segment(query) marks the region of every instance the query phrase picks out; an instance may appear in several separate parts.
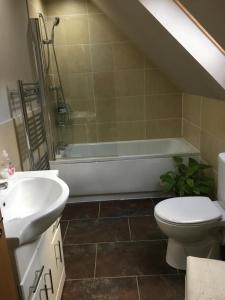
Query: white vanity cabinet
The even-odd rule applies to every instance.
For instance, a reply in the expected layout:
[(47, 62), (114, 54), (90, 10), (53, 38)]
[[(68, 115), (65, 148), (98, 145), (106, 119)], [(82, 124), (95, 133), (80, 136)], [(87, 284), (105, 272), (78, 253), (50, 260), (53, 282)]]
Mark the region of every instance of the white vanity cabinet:
[(21, 293), (21, 298), (24, 300), (60, 300), (65, 279), (65, 270), (62, 243), (60, 224), (59, 225), (59, 218), (40, 238), (32, 243), (20, 247), (15, 250), (15, 257), (17, 266), (19, 282)]

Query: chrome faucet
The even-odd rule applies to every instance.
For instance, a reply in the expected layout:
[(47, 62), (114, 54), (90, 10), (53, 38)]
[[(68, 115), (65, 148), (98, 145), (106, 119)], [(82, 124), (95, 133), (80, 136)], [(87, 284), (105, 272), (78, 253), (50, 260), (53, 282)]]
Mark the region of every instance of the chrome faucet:
[(4, 190), (8, 188), (8, 182), (4, 182), (0, 183), (0, 190)]

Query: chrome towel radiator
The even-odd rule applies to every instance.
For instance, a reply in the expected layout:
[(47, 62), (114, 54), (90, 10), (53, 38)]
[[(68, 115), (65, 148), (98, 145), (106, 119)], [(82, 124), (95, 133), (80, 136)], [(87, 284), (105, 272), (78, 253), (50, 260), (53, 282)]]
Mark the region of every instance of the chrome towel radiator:
[[(49, 160), (48, 147), (45, 128), (44, 115), (44, 109), (41, 98), (41, 94), (40, 87), (39, 83), (24, 83), (20, 80), (18, 80), (18, 91), (10, 91), (11, 95), (13, 94), (18, 96), (19, 100), (20, 112), (23, 119), (24, 126), (27, 143), (28, 153), (30, 165), (31, 170), (40, 170), (49, 169)], [(13, 105), (11, 109), (13, 111)]]

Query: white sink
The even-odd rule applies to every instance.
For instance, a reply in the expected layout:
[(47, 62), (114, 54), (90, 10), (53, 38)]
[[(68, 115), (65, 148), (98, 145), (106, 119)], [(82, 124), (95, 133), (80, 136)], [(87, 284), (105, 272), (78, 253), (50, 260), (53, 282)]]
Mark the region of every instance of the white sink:
[(0, 192), (0, 202), (6, 236), (9, 239), (16, 239), (16, 243), (20, 245), (32, 241), (45, 231), (61, 214), (64, 208), (69, 195), (69, 190), (67, 185), (60, 179), (56, 176), (52, 176), (51, 171), (43, 171), (43, 177), (41, 172), (30, 172), (20, 173), (20, 176), (15, 176), (9, 183), (8, 189)]

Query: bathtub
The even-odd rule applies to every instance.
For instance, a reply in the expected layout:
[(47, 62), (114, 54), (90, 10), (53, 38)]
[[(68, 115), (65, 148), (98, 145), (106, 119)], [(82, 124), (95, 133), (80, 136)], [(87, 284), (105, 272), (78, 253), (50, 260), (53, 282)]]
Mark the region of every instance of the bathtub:
[(183, 138), (172, 138), (168, 139), (142, 140), (133, 141), (111, 142), (84, 144), (68, 144), (55, 161), (50, 161), (50, 168), (59, 170), (59, 175), (68, 185), (70, 189), (70, 194), (75, 200), (82, 201), (82, 199), (93, 199), (97, 197), (99, 199), (103, 196), (111, 196), (111, 198), (123, 198), (122, 195), (138, 194), (161, 191), (159, 180), (160, 175), (170, 170), (174, 170), (173, 156), (181, 156), (187, 159), (188, 157), (199, 158), (199, 151)]

